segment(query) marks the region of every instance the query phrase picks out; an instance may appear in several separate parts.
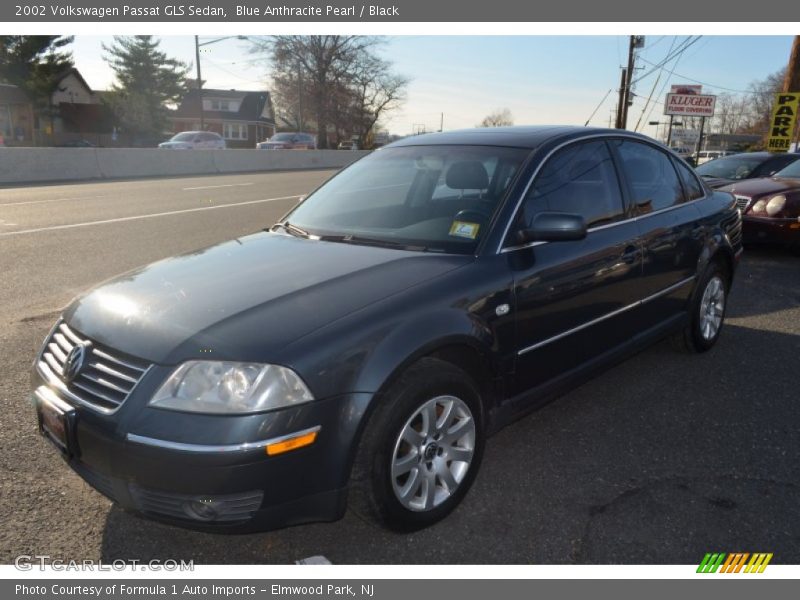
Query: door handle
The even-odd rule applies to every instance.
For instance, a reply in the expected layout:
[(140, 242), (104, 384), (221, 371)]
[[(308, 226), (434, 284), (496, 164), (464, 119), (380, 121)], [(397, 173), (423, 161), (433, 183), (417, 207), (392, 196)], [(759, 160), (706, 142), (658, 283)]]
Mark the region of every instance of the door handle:
[(621, 257), (623, 262), (629, 265), (633, 264), (636, 262), (639, 251), (637, 247), (633, 245), (628, 245), (625, 249)]

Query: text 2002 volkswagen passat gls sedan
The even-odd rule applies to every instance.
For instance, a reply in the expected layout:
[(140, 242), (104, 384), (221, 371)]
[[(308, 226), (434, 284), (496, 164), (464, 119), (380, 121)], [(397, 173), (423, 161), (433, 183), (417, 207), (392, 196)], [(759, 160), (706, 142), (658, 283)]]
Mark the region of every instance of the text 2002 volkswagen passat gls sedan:
[(370, 154), (322, 185), (270, 230), (140, 268), (75, 299), (48, 336), (34, 367), (34, 395), (42, 430), (61, 450), (71, 465), (87, 482), (122, 506), (172, 523), (233, 532), (341, 517), (347, 502), (395, 529), (414, 529), (440, 520), (462, 500), (478, 470), (486, 436), (526, 410), (596, 372), (598, 368), (669, 334), (686, 350), (701, 352), (713, 346), (720, 334), (728, 292), (740, 252), (741, 218), (730, 193), (709, 191), (681, 160), (647, 138), (614, 130), (545, 127), (466, 131), (409, 138)]

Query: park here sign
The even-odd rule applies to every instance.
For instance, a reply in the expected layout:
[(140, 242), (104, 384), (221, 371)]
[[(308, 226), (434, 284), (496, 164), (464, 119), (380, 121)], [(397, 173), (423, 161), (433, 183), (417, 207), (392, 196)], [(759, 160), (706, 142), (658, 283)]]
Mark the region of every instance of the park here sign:
[(664, 108), (664, 115), (670, 115), (710, 117), (714, 115), (716, 96), (681, 93), (669, 93), (666, 97)]
[(767, 150), (771, 152), (787, 152), (790, 148), (798, 110), (798, 104), (800, 101), (800, 93), (789, 92), (776, 93), (770, 127), (769, 136), (767, 142)]

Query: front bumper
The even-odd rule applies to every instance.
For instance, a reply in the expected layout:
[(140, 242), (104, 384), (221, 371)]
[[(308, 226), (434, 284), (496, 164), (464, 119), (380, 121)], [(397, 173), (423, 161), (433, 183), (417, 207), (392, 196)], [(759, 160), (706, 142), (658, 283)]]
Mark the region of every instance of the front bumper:
[[(293, 408), (254, 415), (236, 416), (195, 415), (147, 407), (147, 382), (134, 391), (118, 411), (108, 415), (70, 401), (33, 369), (33, 398), (37, 405), (50, 394), (74, 408), (70, 453), (61, 453), (71, 468), (94, 488), (124, 508), (164, 522), (190, 528), (231, 533), (270, 529), (307, 522), (336, 520), (344, 514), (350, 466), (360, 424), (371, 394), (350, 394), (312, 402)], [(268, 456), (264, 446), (286, 435), (314, 429), (318, 432), (314, 444), (274, 456)]]
[(743, 243), (772, 243), (792, 245), (800, 244), (800, 218), (780, 218), (760, 217), (749, 215), (743, 215)]

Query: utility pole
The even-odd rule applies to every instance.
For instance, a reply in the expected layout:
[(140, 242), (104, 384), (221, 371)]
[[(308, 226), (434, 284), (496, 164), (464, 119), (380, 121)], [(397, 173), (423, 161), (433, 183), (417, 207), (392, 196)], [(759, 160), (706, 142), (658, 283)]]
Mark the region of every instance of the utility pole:
[(439, 132), (443, 132), (443, 125), (444, 113), (442, 112), (440, 116), (440, 127)]
[(620, 89), (620, 105), (621, 109), (619, 112), (617, 128), (624, 129), (627, 127), (628, 110), (632, 102), (633, 96), (631, 90), (633, 76), (635, 64), (635, 51), (644, 46), (644, 36), (631, 35), (629, 39), (629, 47), (627, 68), (623, 70), (622, 82)]
[(200, 129), (202, 132), (205, 128), (204, 125), (204, 114), (203, 99), (202, 84), (200, 58), (200, 49), (199, 36), (195, 34), (196, 70), (200, 109), (199, 113), (200, 121)]
[(622, 117), (623, 113), (623, 106), (625, 102), (625, 87), (627, 79), (627, 72), (624, 67), (621, 72), (621, 78), (617, 108), (615, 128), (620, 129), (624, 128)]

